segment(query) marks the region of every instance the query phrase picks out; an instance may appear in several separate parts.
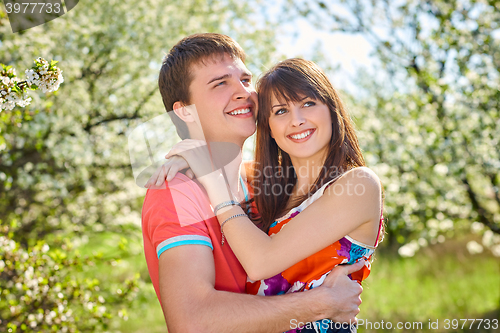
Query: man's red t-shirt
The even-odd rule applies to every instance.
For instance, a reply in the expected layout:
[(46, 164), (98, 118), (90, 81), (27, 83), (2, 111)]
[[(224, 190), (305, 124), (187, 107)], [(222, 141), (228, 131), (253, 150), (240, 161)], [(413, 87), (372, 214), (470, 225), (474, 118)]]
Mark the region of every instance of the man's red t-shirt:
[(220, 290), (241, 293), (245, 292), (246, 273), (226, 242), (221, 247), (221, 236), (219, 223), (214, 214), (206, 193), (199, 184), (179, 172), (174, 179), (166, 184), (166, 188), (148, 190), (144, 201), (142, 212), (142, 229), (145, 253), (149, 273), (158, 298), (161, 302), (159, 287), (158, 264), (160, 255), (169, 249), (177, 246), (192, 245), (205, 245), (211, 248), (213, 252), (215, 267), (215, 289)]

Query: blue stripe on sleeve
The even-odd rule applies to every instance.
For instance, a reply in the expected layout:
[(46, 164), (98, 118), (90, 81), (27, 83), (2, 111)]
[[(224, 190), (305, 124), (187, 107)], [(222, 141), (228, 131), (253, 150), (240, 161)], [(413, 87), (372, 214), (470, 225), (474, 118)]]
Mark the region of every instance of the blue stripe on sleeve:
[(158, 259), (162, 253), (171, 248), (183, 245), (205, 245), (209, 247), (213, 250), (213, 246), (211, 241), (209, 237), (202, 236), (196, 235), (182, 235), (184, 236), (179, 236), (168, 239), (164, 241), (157, 246), (157, 253)]

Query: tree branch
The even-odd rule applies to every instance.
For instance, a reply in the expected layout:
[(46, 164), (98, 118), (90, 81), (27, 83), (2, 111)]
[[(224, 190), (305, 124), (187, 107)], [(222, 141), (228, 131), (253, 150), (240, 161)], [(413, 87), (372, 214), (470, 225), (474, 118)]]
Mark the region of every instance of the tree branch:
[(149, 100), (157, 90), (157, 87), (156, 87), (150, 91), (137, 106), (132, 115), (126, 115), (118, 116), (114, 115), (107, 118), (102, 119), (93, 124), (89, 123), (83, 128), (88, 134), (92, 128), (100, 125), (106, 123), (119, 120), (124, 120), (128, 119), (129, 120), (136, 119), (140, 118), (139, 114), (141, 109)]
[(479, 217), (479, 222), (483, 223), (486, 226), (495, 233), (500, 234), (500, 226), (496, 223), (490, 218), (488, 216), (490, 215), (484, 207), (480, 203), (475, 192), (472, 189), (466, 176), (463, 176), (461, 180), (465, 186), (473, 207), (476, 212), (477, 210)]

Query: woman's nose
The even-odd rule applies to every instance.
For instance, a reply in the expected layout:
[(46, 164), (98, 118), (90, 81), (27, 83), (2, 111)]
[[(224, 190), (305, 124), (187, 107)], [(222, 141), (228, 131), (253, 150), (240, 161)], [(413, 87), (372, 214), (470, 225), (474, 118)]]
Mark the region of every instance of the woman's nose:
[(295, 127), (297, 127), (303, 125), (306, 121), (301, 111), (299, 110), (292, 110), (292, 116), (291, 125)]

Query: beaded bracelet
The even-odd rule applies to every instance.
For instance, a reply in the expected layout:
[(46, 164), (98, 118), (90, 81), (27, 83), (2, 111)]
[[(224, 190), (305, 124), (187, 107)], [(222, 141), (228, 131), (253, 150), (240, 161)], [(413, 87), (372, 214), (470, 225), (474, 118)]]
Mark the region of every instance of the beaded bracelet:
[(217, 205), (214, 209), (214, 215), (217, 215), (218, 210), (220, 210), (220, 209), (228, 206), (237, 205), (241, 207), (241, 204), (239, 202), (232, 200), (224, 202), (223, 202)]
[(220, 227), (221, 232), (222, 236), (222, 240), (221, 245), (225, 244), (224, 243), (225, 237), (223, 230), (223, 227), (225, 223), (232, 219), (239, 217), (247, 216), (247, 214), (241, 213), (240, 214), (236, 214), (228, 218), (223, 222), (222, 223)]

